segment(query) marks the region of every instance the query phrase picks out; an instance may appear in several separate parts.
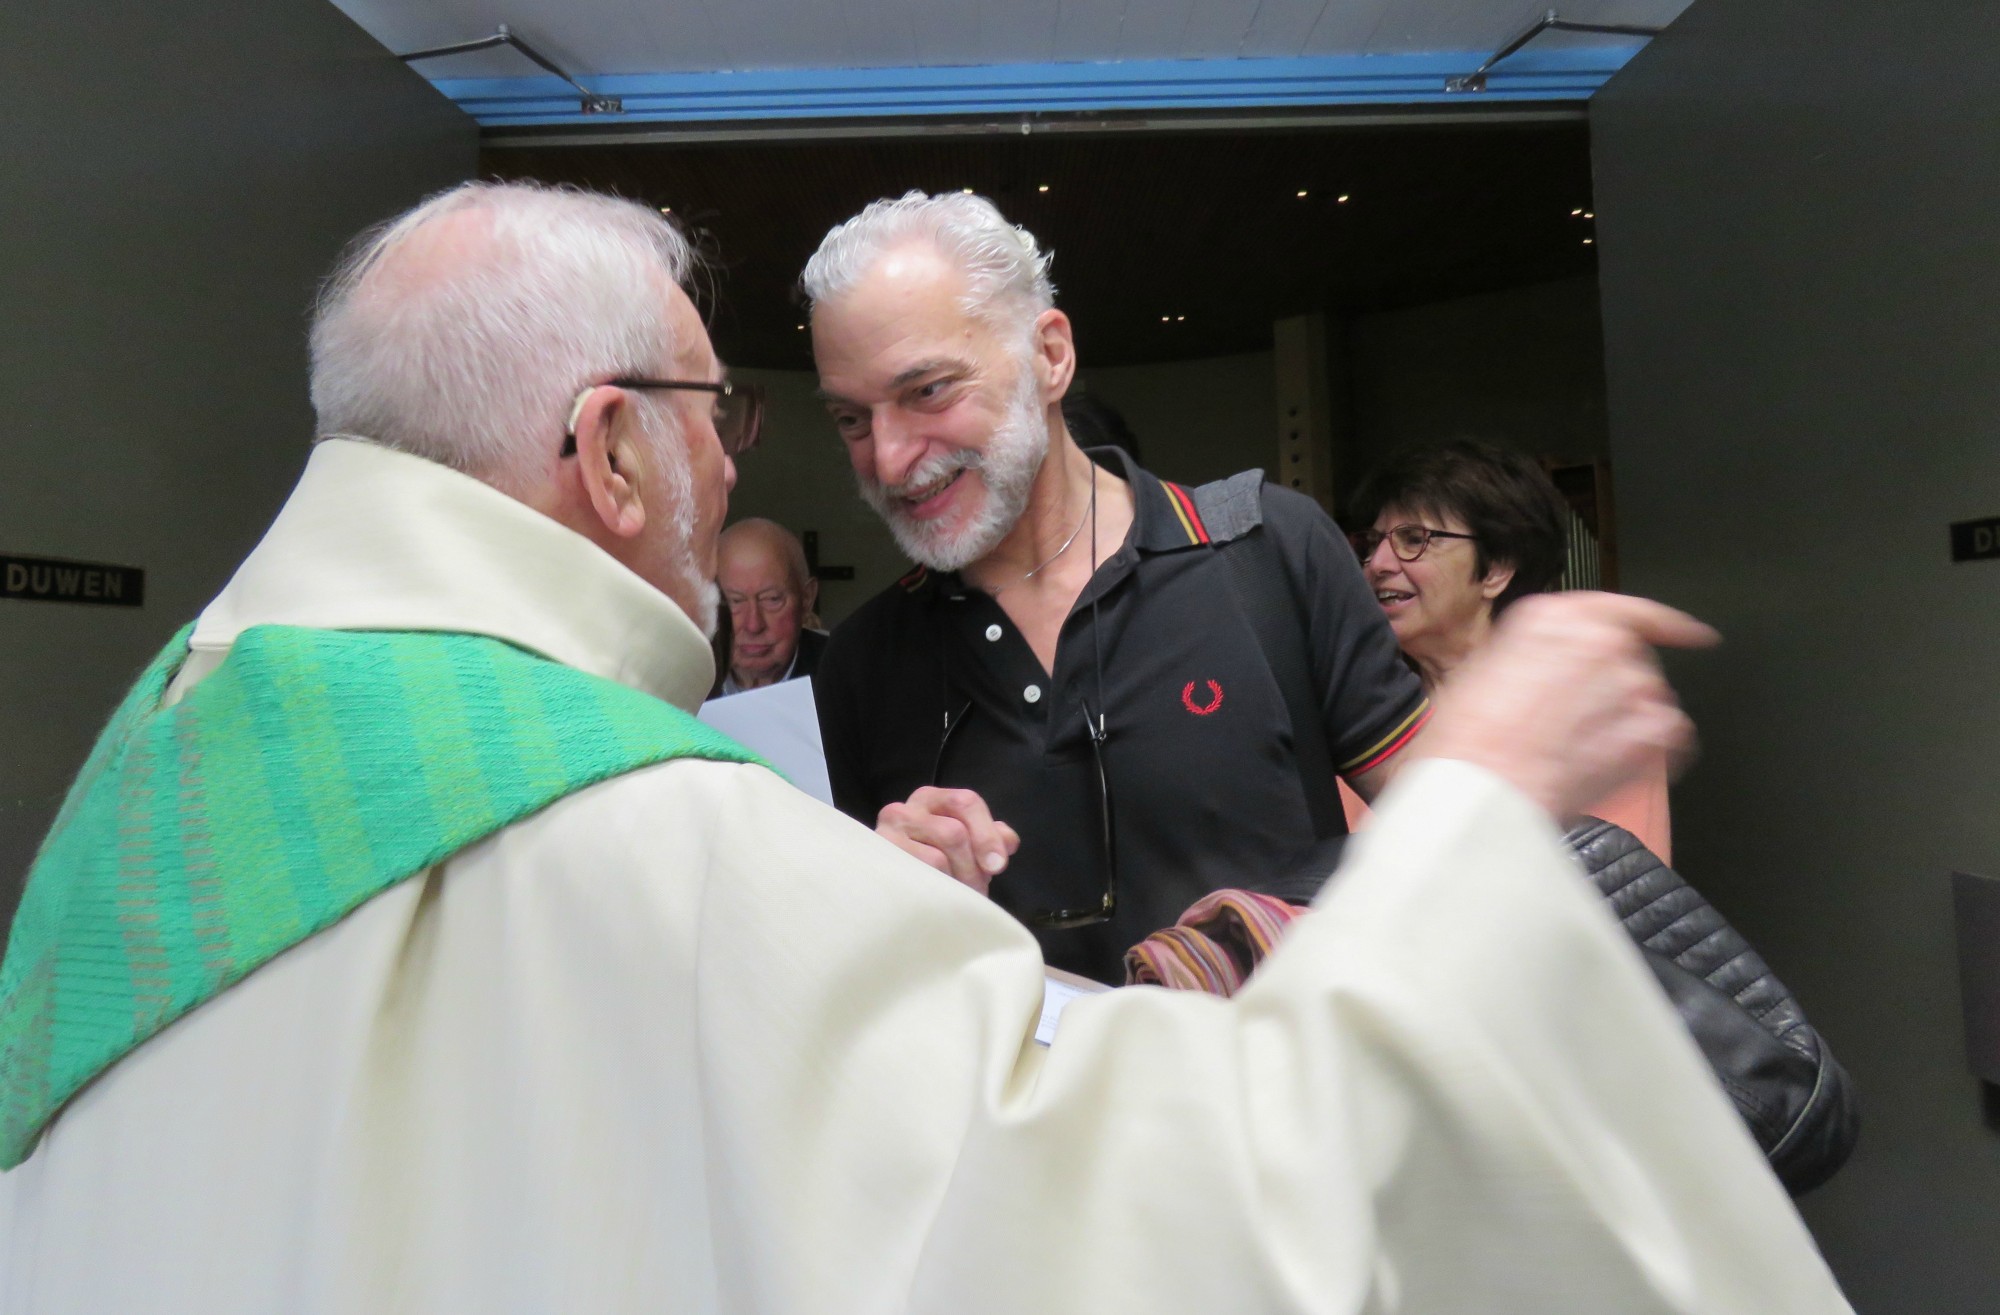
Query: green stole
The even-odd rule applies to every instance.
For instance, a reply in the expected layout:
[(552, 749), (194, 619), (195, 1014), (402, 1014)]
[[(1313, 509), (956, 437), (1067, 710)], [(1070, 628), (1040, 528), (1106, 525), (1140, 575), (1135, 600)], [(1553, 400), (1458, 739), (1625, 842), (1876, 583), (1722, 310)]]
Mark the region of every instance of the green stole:
[(220, 666), (170, 709), (159, 705), (188, 652), (186, 629), (149, 665), (103, 732), (33, 863), (0, 969), (0, 1169), (25, 1161), (46, 1125), (76, 1091), (154, 1033), (390, 887), (580, 788), (671, 758), (759, 763), (749, 751), (664, 701), (486, 637), (455, 633), (347, 632), (268, 626), (245, 630)]

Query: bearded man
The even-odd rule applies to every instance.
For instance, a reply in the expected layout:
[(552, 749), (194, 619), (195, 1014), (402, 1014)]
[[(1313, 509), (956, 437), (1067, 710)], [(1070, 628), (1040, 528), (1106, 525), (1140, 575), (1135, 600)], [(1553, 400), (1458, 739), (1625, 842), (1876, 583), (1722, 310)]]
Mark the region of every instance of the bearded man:
[(1050, 1048), (1034, 1042), (1045, 982), (1034, 942), (1000, 910), (788, 785), (688, 716), (710, 683), (715, 544), (738, 451), (756, 434), (683, 289), (690, 259), (680, 235), (646, 207), (574, 193), (470, 184), (368, 236), (330, 284), (313, 323), (313, 395), (322, 437), (274, 527), (194, 625), (170, 642), (118, 711), (35, 861), (0, 976), (0, 1315), (372, 1315), (376, 1312), (882, 1312), (1429, 1310), (1814, 1313), (1846, 1310), (1802, 1226), (1616, 927), (1577, 878), (1551, 821), (1689, 735), (1646, 645), (1700, 641), (1703, 628), (1665, 607), (1607, 596), (1528, 607), (1454, 681), (1422, 763), (1382, 802), (1364, 849), (1234, 1001), (1135, 989), (1073, 1004)]
[(1311, 500), (1250, 473), (1198, 491), (1158, 479), (1115, 448), (1081, 452), (1067, 431), (1060, 406), (1078, 365), (1069, 320), (1055, 305), (1046, 256), (983, 197), (913, 193), (871, 205), (828, 234), (804, 272), (820, 387), (866, 498), (919, 567), (848, 618), (833, 636), (815, 681), (835, 803), (912, 854), (996, 899), (1036, 930), (1050, 963), (1108, 982), (1122, 981), (1126, 949), (1214, 890), (1330, 871), (1312, 860), (1344, 835), (1335, 776), (1367, 798), (1383, 787), (1429, 710), (1337, 527)]

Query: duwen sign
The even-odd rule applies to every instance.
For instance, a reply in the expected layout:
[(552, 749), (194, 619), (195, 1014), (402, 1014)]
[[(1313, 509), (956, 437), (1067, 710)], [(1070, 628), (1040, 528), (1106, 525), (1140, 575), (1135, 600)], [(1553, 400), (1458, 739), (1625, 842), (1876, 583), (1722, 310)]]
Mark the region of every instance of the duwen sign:
[(136, 567), (0, 554), (0, 599), (78, 603), (88, 605), (141, 607), (144, 600), (144, 571)]

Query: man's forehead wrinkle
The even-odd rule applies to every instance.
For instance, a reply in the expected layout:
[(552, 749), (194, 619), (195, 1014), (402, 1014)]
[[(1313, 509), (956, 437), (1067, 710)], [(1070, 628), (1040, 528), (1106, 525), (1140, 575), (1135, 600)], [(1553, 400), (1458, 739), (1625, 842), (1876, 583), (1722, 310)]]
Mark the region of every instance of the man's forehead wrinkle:
[(951, 357), (934, 357), (915, 364), (899, 372), (889, 383), (892, 388), (902, 387), (940, 371), (969, 368), (971, 363), (963, 358)]

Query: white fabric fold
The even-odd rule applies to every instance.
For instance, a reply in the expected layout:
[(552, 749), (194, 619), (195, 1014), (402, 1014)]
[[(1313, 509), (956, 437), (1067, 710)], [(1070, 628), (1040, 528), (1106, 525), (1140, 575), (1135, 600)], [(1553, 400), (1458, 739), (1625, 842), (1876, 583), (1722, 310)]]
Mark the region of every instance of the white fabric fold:
[[(1133, 988), (1075, 1001), (1052, 1048), (1031, 1043), (1044, 981), (1034, 940), (996, 908), (756, 767), (688, 761), (652, 767), (575, 794), (391, 890), (150, 1040), (71, 1102), (26, 1164), (0, 1178), (0, 1312), (10, 1315), (741, 1312), (1233, 1312), (1793, 1315), (1847, 1310), (1805, 1229), (1627, 943), (1575, 872), (1549, 821), (1497, 779), (1461, 763), (1414, 764), (1392, 790), (1331, 888), (1235, 1000)], [(259, 623), (476, 628), (677, 700), (708, 681), (706, 645), (664, 600), (634, 597), (621, 567), (523, 519), (524, 510), (408, 458), (323, 444), (293, 504), (202, 623), (207, 644)]]

